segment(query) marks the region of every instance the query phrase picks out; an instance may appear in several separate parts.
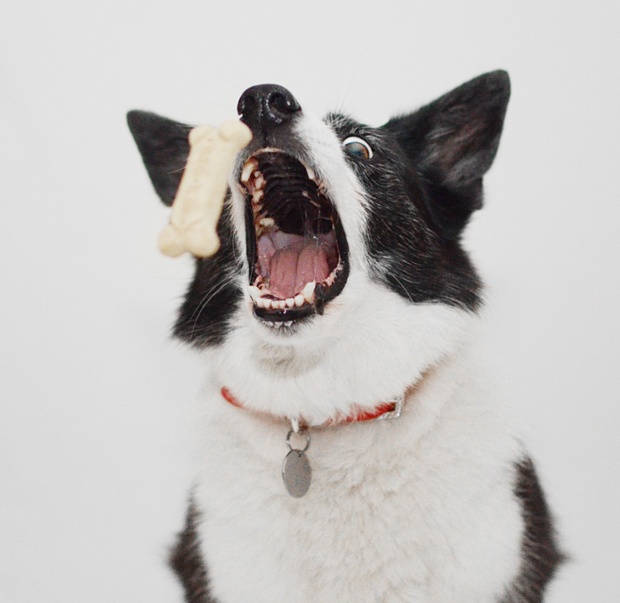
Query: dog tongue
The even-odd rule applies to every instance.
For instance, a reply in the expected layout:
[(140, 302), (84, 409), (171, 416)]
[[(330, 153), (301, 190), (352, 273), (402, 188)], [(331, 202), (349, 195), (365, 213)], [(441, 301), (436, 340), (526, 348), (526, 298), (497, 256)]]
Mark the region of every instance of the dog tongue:
[(329, 276), (330, 271), (328, 263), (329, 245), (311, 238), (307, 239), (299, 237), (300, 239), (276, 251), (271, 258), (269, 264), (269, 289), (272, 294), (281, 299), (291, 298), (300, 293), (306, 284), (312, 281), (321, 282)]

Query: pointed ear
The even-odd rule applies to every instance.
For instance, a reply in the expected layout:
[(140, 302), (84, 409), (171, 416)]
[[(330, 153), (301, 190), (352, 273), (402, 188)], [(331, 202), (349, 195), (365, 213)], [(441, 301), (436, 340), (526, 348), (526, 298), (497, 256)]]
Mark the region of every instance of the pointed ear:
[(133, 110), (126, 115), (129, 128), (134, 138), (154, 187), (161, 200), (167, 205), (171, 205), (173, 201), (186, 164), (190, 149), (188, 136), (192, 127), (187, 125), (176, 122), (149, 112)]
[(504, 71), (495, 71), (478, 77), (466, 83), (412, 114), (390, 120), (384, 127), (395, 136), (418, 172), (430, 186), (429, 210), (437, 223), (448, 236), (457, 236), (467, 222), (472, 212), (482, 206), (482, 177), (492, 165), (498, 148), (510, 93), (509, 75)]

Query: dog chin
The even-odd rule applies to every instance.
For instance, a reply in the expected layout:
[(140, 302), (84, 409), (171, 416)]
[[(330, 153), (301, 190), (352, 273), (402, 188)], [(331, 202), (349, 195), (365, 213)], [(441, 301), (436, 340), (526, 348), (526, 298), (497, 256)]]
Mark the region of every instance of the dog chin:
[(259, 352), (256, 356), (265, 368), (274, 364), (279, 373), (283, 365), (295, 364), (299, 359), (310, 364), (303, 368), (311, 368), (313, 355), (320, 354), (319, 350), (330, 345), (330, 341), (333, 337), (334, 325), (338, 322), (342, 309), (342, 305), (334, 303), (327, 306), (321, 315), (312, 309), (304, 316), (289, 320), (270, 320), (263, 318), (256, 311), (256, 306), (250, 297), (243, 310), (245, 331), (263, 353)]
[[(337, 414), (348, 414), (350, 400), (364, 407), (405, 392), (434, 367), (441, 364), (459, 350), (478, 320), (475, 313), (441, 304), (408, 304), (392, 293), (375, 286), (365, 290), (363, 299), (357, 303), (357, 283), (349, 283), (350, 289), (344, 291), (337, 305), (328, 312), (292, 329), (285, 335), (261, 324), (246, 307), (243, 327), (235, 330), (224, 345), (212, 359), (218, 382), (235, 384), (235, 392), (240, 399), (251, 400), (255, 409), (278, 415), (300, 415), (318, 424)], [(403, 329), (400, 321), (385, 322), (384, 317), (395, 312), (407, 321), (408, 329)], [(275, 377), (278, 384), (277, 400), (273, 396)]]
[[(316, 314), (303, 321), (275, 327), (255, 316), (249, 298), (243, 309), (242, 327), (234, 332), (224, 355), (227, 370), (241, 358), (245, 359), (238, 369), (247, 376), (254, 375), (248, 382), (256, 384), (269, 375), (295, 379), (305, 392), (315, 391), (317, 397), (328, 399), (337, 390), (344, 398), (352, 387), (356, 390), (354, 398), (362, 400), (369, 396), (371, 401), (395, 393), (376, 390), (379, 383), (399, 383), (403, 390), (431, 367), (439, 363), (466, 339), (478, 321), (476, 313), (443, 304), (424, 303), (413, 304), (372, 281), (360, 272), (353, 270), (342, 293), (327, 306), (323, 315)], [(323, 392), (320, 375), (329, 373), (334, 392)]]

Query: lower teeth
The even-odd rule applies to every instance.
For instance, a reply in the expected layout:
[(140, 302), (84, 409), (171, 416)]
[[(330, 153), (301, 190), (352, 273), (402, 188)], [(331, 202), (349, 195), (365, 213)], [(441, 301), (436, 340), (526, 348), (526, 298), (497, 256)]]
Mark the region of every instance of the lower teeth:
[(316, 284), (313, 282), (307, 285), (302, 292), (293, 297), (282, 300), (276, 299), (272, 299), (268, 297), (269, 293), (262, 291), (258, 286), (249, 286), (249, 296), (257, 307), (267, 309), (281, 310), (290, 309), (296, 307), (301, 307), (305, 304), (311, 304), (314, 300), (314, 291)]
[[(271, 310), (282, 310), (291, 309), (295, 307), (299, 308), (307, 304), (315, 303), (315, 291), (318, 284), (314, 281), (307, 283), (302, 290), (293, 297), (282, 299), (274, 299), (268, 288), (268, 282), (263, 281), (263, 277), (258, 277), (255, 285), (249, 285), (249, 295), (255, 305), (260, 308)], [(333, 272), (320, 285), (324, 287), (330, 287), (334, 284), (340, 264), (339, 267)]]

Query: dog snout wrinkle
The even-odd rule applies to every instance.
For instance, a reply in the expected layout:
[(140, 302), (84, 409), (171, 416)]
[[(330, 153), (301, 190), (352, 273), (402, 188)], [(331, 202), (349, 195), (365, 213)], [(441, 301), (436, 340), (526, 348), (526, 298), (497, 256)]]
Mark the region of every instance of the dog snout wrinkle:
[(276, 129), (288, 123), (295, 114), (301, 112), (301, 107), (291, 92), (282, 86), (271, 84), (264, 84), (251, 87), (244, 92), (239, 100), (237, 109), (242, 121), (250, 127), (255, 136), (267, 136)]

